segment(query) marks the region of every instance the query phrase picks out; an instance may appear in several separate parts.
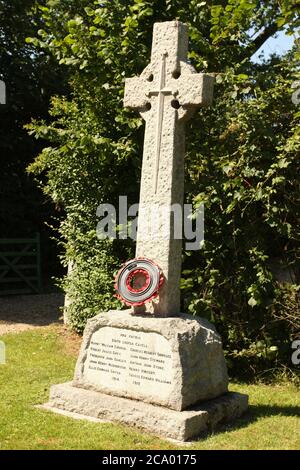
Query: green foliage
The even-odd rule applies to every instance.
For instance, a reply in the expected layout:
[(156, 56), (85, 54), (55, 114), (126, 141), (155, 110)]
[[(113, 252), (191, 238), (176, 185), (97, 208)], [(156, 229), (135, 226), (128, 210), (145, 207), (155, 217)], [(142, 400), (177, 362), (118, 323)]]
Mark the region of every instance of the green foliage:
[[(82, 332), (85, 326), (86, 320), (92, 317), (97, 313), (108, 310), (112, 308), (120, 308), (120, 302), (112, 296), (114, 281), (114, 271), (119, 267), (116, 261), (117, 257), (112, 243), (108, 241), (101, 241), (96, 237), (95, 230), (91, 230), (87, 232), (77, 229), (76, 219), (70, 223), (70, 219), (63, 224), (63, 234), (67, 241), (72, 240), (74, 245), (72, 247), (70, 243), (66, 243), (66, 250), (69, 258), (76, 261), (71, 273), (63, 280), (62, 286), (68, 294), (72, 301), (70, 309), (71, 321), (74, 329), (78, 332)], [(75, 212), (74, 217), (79, 215)], [(74, 226), (77, 231), (74, 233)], [(74, 242), (76, 236), (76, 246)]]
[[(199, 259), (188, 253), (184, 264), (193, 274), (193, 283), (184, 292), (185, 311), (204, 316), (215, 322), (223, 338), (229, 361), (241, 370), (249, 371), (248, 357), (254, 371), (260, 366), (270, 368), (280, 361), (290, 365), (290, 353), (292, 333), (287, 322), (273, 322), (272, 309), (277, 298), (281, 297), (284, 287), (277, 283), (273, 267), (274, 262), (278, 262), (282, 269), (290, 269), (299, 280), (299, 268), (296, 264), (299, 235), (297, 221), (299, 217), (299, 116), (291, 101), (290, 87), (295, 73), (290, 56), (280, 61), (253, 67), (251, 72), (244, 69), (244, 74), (234, 74), (230, 71), (217, 77), (217, 88), (213, 115), (206, 111), (203, 141), (207, 132), (210, 136), (200, 150), (196, 138), (200, 123), (192, 123), (189, 151), (187, 157), (190, 197), (197, 204), (204, 202), (206, 211), (205, 220), (206, 241)], [(287, 295), (280, 306), (283, 313), (287, 307)], [(257, 348), (257, 344), (264, 345), (264, 350)]]
[(37, 142), (29, 136), (22, 126), (33, 118), (47, 117), (49, 102), (49, 96), (60, 91), (65, 91), (62, 80), (62, 75), (54, 59), (32, 44), (26, 44), (25, 38), (36, 33), (42, 22), (38, 15), (31, 10), (36, 1), (32, 0), (0, 0), (0, 79), (5, 81), (7, 92), (7, 103), (0, 106), (0, 160), (1, 164), (0, 185), (1, 202), (0, 213), (1, 237), (12, 237), (30, 235), (37, 231), (43, 231), (44, 220), (49, 217), (51, 206), (46, 205), (31, 177), (26, 174), (26, 167), (35, 155), (41, 151), (42, 142)]
[(29, 126), (29, 132), (50, 142), (28, 169), (35, 174), (46, 194), (65, 210), (66, 218), (60, 229), (65, 250), (64, 264), (73, 261), (76, 267), (71, 276), (64, 284), (73, 299), (69, 312), (72, 325), (78, 331), (82, 331), (86, 319), (100, 311), (118, 305), (113, 296), (113, 272), (124, 260), (133, 256), (133, 246), (127, 241), (101, 241), (96, 238), (96, 207), (103, 202), (116, 204), (119, 194), (127, 194), (130, 203), (138, 201), (143, 135), (143, 122), (136, 114), (123, 109), (124, 78), (139, 74), (149, 61), (153, 22), (177, 18), (190, 25), (190, 59), (198, 71), (203, 70), (217, 74), (213, 108), (199, 112), (191, 122), (188, 131), (186, 163), (186, 200), (195, 204), (205, 203), (205, 243), (202, 250), (184, 254), (182, 289), (183, 309), (195, 315), (205, 316), (215, 323), (223, 338), (228, 358), (235, 371), (242, 367), (245, 372), (289, 362), (290, 352), (280, 344), (289, 344), (290, 332), (286, 319), (273, 322), (274, 307), (279, 308), (278, 299), (283, 299), (282, 312), (286, 307), (287, 297), (282, 296), (282, 287), (276, 280), (271, 266), (274, 261), (291, 269), (296, 277), (297, 221), (299, 217), (299, 111), (292, 101), (292, 84), (299, 74), (299, 53), (296, 48), (284, 58), (273, 57), (260, 65), (250, 62), (251, 56), (268, 37), (284, 27), (294, 30), (298, 21), (293, 2), (283, 2), (283, 6), (254, 1), (202, 2), (190, 1), (104, 0), (100, 2), (48, 1), (41, 9), (45, 28), (33, 39), (27, 39), (51, 52), (71, 73), (72, 99), (53, 98), (51, 112), (53, 119), (51, 125), (38, 121)]

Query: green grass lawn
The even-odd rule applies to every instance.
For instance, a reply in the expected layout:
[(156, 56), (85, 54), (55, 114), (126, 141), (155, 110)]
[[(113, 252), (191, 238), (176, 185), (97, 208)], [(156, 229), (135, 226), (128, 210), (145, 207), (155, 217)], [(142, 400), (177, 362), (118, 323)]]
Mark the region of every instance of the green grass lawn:
[(52, 326), (16, 334), (11, 334), (0, 337), (6, 343), (7, 363), (0, 366), (0, 449), (156, 449), (300, 449), (300, 392), (292, 384), (270, 385), (255, 384), (251, 385), (240, 383), (231, 385), (231, 390), (247, 393), (250, 397), (250, 407), (248, 413), (231, 425), (219, 427), (217, 432), (196, 442), (180, 446), (128, 427), (108, 423), (102, 424), (73, 419), (35, 408), (35, 405), (45, 403), (48, 399), (50, 385), (70, 380), (73, 374), (77, 353), (77, 342), (59, 326)]

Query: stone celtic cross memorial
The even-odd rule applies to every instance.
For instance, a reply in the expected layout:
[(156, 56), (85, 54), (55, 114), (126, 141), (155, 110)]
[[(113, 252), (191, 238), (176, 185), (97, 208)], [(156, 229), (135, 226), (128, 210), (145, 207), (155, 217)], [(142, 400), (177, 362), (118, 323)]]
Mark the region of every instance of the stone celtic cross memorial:
[(161, 219), (158, 233), (152, 237), (148, 234), (149, 208), (154, 206), (158, 211), (176, 204), (183, 205), (185, 122), (199, 106), (209, 105), (212, 101), (213, 81), (211, 75), (197, 74), (187, 61), (188, 39), (187, 26), (177, 21), (154, 24), (151, 61), (139, 77), (126, 79), (124, 105), (140, 112), (146, 123), (142, 171), (136, 257), (151, 260), (161, 268), (165, 280), (157, 297), (144, 305), (125, 310), (102, 312), (87, 322), (73, 382), (51, 386), (49, 403), (44, 407), (59, 412), (77, 413), (82, 416), (116, 421), (141, 428), (159, 435), (180, 440), (188, 440), (209, 429), (221, 421), (228, 421), (239, 416), (247, 409), (248, 397), (241, 394), (228, 392), (228, 377), (220, 338), (213, 325), (204, 319), (180, 313), (180, 302), (181, 240), (174, 237), (174, 222), (170, 211), (166, 210), (167, 217)]
[[(183, 205), (184, 177), (185, 122), (197, 108), (211, 104), (213, 92), (213, 77), (205, 74), (197, 74), (192, 66), (187, 63), (188, 45), (188, 33), (186, 24), (174, 21), (154, 24), (151, 61), (139, 77), (126, 79), (124, 105), (140, 112), (146, 123), (140, 195), (136, 256), (150, 258), (162, 268), (166, 281), (159, 296), (158, 302), (152, 305), (154, 311), (163, 316), (177, 315), (180, 311), (180, 295), (179, 286), (181, 270), (181, 239), (174, 238), (174, 225), (170, 209), (173, 204)], [(158, 213), (167, 216), (161, 217), (159, 229), (149, 237), (148, 233), (149, 227), (148, 220), (151, 207)]]

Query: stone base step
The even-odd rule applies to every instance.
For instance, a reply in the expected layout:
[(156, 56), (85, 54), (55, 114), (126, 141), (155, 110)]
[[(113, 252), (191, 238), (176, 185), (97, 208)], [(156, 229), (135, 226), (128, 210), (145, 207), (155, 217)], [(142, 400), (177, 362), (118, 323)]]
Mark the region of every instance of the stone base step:
[(184, 411), (177, 411), (135, 400), (110, 395), (72, 386), (71, 382), (51, 386), (50, 399), (44, 407), (53, 411), (75, 413), (87, 419), (97, 419), (116, 422), (135, 427), (152, 433), (161, 437), (174, 439), (180, 441), (186, 441), (195, 438), (201, 433), (209, 432), (214, 429), (217, 424), (231, 421), (242, 415), (248, 409), (248, 395), (233, 392), (229, 392), (219, 397), (200, 404)]

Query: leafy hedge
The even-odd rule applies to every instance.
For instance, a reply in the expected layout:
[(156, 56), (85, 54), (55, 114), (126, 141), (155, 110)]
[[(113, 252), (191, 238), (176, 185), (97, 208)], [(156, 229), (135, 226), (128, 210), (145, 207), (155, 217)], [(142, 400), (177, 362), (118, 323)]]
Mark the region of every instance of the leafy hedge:
[[(126, 194), (130, 204), (138, 201), (144, 122), (135, 114), (123, 109), (124, 78), (139, 74), (149, 61), (153, 22), (178, 18), (190, 25), (190, 59), (198, 71), (203, 70), (217, 74), (214, 103), (210, 109), (200, 111), (191, 122), (188, 129), (186, 164), (186, 202), (205, 203), (205, 244), (202, 250), (183, 253), (182, 300), (184, 311), (206, 317), (215, 323), (222, 336), (232, 373), (247, 373), (283, 365), (290, 368), (291, 340), (299, 334), (299, 324), (292, 327), (286, 316), (287, 309), (299, 306), (298, 288), (299, 270), (296, 264), (299, 212), (299, 109), (292, 101), (292, 84), (298, 76), (299, 54), (297, 47), (285, 57), (274, 57), (257, 65), (250, 61), (251, 55), (259, 48), (262, 34), (266, 38), (285, 25), (293, 32), (298, 22), (291, 2), (282, 2), (281, 8), (256, 1), (231, 0), (220, 4), (216, 2), (176, 1), (117, 0), (96, 2), (48, 0), (40, 6), (45, 25), (35, 38), (27, 38), (54, 55), (61, 64), (71, 70), (72, 99), (53, 97), (51, 111), (52, 125), (37, 120), (27, 127), (38, 138), (48, 139), (50, 144), (29, 167), (43, 189), (66, 212), (60, 228), (60, 239), (65, 248), (64, 263), (74, 262), (75, 268), (70, 277), (63, 280), (63, 285), (72, 299), (69, 314), (73, 328), (81, 332), (87, 319), (102, 310), (121, 306), (113, 296), (113, 274), (123, 261), (133, 256), (135, 247), (128, 240), (103, 241), (96, 237), (96, 207), (103, 202), (116, 203), (120, 194)], [(292, 284), (279, 284), (274, 275), (274, 264), (292, 271)]]

